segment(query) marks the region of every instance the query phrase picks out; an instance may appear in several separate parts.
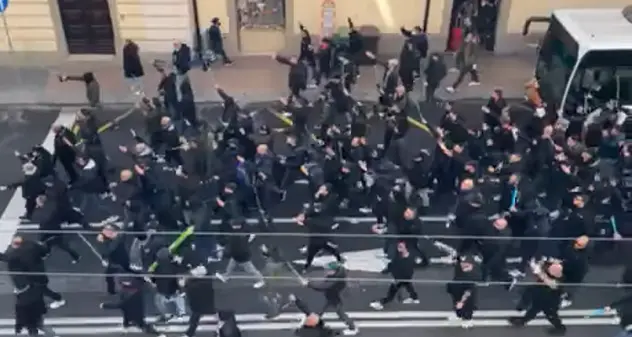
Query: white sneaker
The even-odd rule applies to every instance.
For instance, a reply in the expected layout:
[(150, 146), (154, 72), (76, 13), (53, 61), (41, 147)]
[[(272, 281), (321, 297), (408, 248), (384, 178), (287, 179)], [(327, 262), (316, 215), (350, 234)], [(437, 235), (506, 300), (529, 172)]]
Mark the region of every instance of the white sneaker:
[(219, 280), (225, 283), (227, 280), (227, 278), (225, 276), (218, 272), (216, 272), (215, 275)]
[(359, 331), (356, 327), (355, 329), (351, 329), (347, 328), (348, 329), (343, 330), (343, 335), (348, 335), (346, 336), (354, 335), (358, 334)]
[(565, 308), (570, 307), (572, 305), (572, 301), (571, 301), (567, 299), (563, 299), (560, 303), (560, 308), (564, 309)]
[(472, 81), (471, 83), (470, 81), (468, 85), (471, 86), (477, 86), (481, 84), (482, 83), (478, 82)]
[(51, 302), (49, 305), (50, 308), (53, 309), (57, 309), (65, 305), (66, 303), (66, 301), (62, 299), (63, 300), (55, 301)]
[(454, 73), (459, 72), (459, 69), (455, 67), (453, 67), (449, 69), (449, 72)]
[(371, 307), (375, 310), (383, 310), (384, 306), (379, 301), (375, 301), (370, 303), (370, 307)]
[(461, 327), (465, 329), (468, 329), (473, 327), (473, 325), (474, 325), (472, 320), (463, 320), (461, 324)]
[(263, 287), (265, 285), (265, 281), (261, 280), (263, 281), (259, 281), (257, 282), (252, 286), (256, 289), (259, 289)]
[(420, 302), (420, 300), (419, 299), (407, 298), (403, 300), (402, 303), (407, 304), (419, 304)]
[(253, 240), (257, 237), (256, 236), (255, 234), (250, 234), (248, 238), (248, 242), (251, 243), (249, 242), (255, 241)]
[(455, 92), (455, 88), (450, 86), (451, 87), (446, 87), (446, 91), (450, 93), (454, 93)]

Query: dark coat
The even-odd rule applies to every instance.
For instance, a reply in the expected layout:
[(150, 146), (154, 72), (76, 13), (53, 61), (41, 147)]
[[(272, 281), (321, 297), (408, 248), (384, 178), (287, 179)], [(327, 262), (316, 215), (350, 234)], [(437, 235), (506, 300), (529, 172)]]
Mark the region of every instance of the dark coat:
[(125, 45), (123, 49), (123, 64), (124, 76), (127, 78), (131, 78), (140, 77), (144, 76), (144, 72), (142, 64), (140, 59), (139, 52), (139, 46), (132, 42)]
[(216, 311), (215, 307), (213, 281), (209, 278), (200, 278), (192, 277), (187, 280), (185, 286), (185, 291), (189, 306), (192, 312), (202, 314), (214, 314)]

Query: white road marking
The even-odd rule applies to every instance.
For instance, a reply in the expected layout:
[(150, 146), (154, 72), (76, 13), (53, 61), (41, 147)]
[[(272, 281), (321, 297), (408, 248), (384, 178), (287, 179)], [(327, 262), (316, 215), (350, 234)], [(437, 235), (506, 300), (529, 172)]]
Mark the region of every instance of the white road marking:
[[(4, 251), (8, 246), (19, 227), (20, 223), (19, 217), (24, 213), (24, 201), (22, 197), (22, 193), (20, 188), (15, 190), (15, 191), (0, 218), (0, 251)], [(49, 132), (41, 145), (50, 152), (53, 152), (54, 138), (54, 133), (52, 129), (52, 126), (57, 124), (70, 127), (73, 123), (75, 119), (75, 113), (70, 113), (62, 109), (58, 117), (53, 123)]]
[[(358, 320), (374, 320), (378, 319), (391, 320), (411, 320), (415, 319), (428, 320), (437, 320), (448, 319), (453, 315), (453, 311), (427, 311), (372, 311), (350, 312), (346, 313), (352, 318)], [(103, 316), (99, 317), (86, 316), (82, 317), (54, 317), (46, 318), (46, 323), (53, 326), (70, 325), (99, 325), (120, 324), (121, 320), (120, 316)], [(284, 313), (280, 315), (272, 320), (266, 320), (264, 313), (254, 313), (250, 314), (236, 314), (237, 321), (253, 323), (258, 322), (268, 323), (276, 321), (298, 321), (304, 316), (299, 313)], [(503, 319), (522, 314), (514, 310), (479, 310), (474, 312), (474, 319)], [(592, 309), (564, 309), (559, 311), (560, 318), (584, 318), (595, 313)], [(339, 320), (338, 316), (332, 312), (326, 312), (323, 317), (325, 320)], [(202, 316), (201, 323), (212, 323), (216, 322), (215, 316)], [(14, 324), (14, 319), (2, 318), (0, 321), (0, 326), (10, 325)], [(589, 318), (615, 318), (613, 314)], [(153, 322), (156, 318), (149, 317), (147, 322)], [(538, 317), (544, 317), (541, 313)]]

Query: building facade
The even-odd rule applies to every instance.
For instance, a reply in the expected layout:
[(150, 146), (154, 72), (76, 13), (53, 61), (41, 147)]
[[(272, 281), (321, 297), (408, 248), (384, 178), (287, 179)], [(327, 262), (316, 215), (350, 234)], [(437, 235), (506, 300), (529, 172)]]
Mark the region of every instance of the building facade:
[[(197, 26), (201, 28), (204, 36), (212, 18), (217, 17), (222, 21), (228, 54), (268, 54), (276, 52), (296, 52), (300, 36), (299, 23), (308, 29), (312, 35), (328, 34), (346, 26), (348, 17), (366, 34), (379, 36), (379, 53), (394, 53), (400, 48), (402, 39), (399, 33), (400, 26), (411, 27), (418, 25), (425, 28), (431, 39), (431, 48), (435, 50), (450, 49), (450, 40), (462, 22), (458, 14), (464, 0), (9, 0), (9, 4), (2, 14), (0, 22), (0, 63), (39, 62), (49, 63), (62, 62), (74, 57), (91, 59), (108, 58), (121, 54), (124, 39), (131, 39), (140, 45), (143, 54), (165, 55), (171, 51), (173, 41), (178, 39), (194, 46)], [(497, 4), (489, 33), (494, 38), (490, 49), (498, 53), (510, 53), (524, 49), (525, 42), (521, 35), (522, 26), (529, 16), (546, 16), (555, 8), (605, 7), (622, 7), (629, 4), (629, 0), (554, 0), (527, 1), (523, 0), (486, 0)]]

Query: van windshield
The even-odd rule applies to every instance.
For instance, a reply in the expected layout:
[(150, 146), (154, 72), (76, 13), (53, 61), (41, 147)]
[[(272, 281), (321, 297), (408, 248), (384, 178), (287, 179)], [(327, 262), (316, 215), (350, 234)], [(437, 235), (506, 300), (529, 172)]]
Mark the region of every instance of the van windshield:
[(613, 99), (618, 99), (621, 105), (632, 105), (632, 50), (600, 50), (587, 52), (579, 62), (577, 70), (569, 84), (568, 96), (566, 101), (565, 112), (572, 112), (577, 111), (577, 107), (584, 104), (584, 99), (588, 92), (599, 103), (604, 103)]

